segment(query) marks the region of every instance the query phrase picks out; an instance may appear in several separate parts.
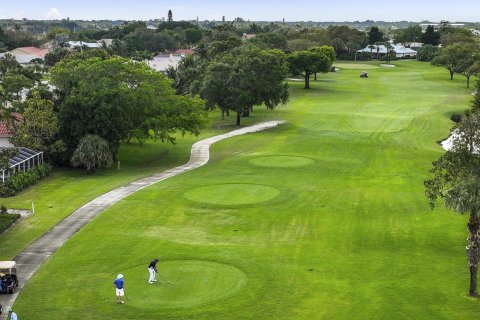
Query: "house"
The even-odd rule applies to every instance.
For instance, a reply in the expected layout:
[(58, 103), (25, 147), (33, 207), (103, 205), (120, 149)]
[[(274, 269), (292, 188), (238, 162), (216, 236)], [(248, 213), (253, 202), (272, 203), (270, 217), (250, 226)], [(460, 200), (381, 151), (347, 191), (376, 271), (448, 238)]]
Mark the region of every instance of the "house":
[(102, 44), (97, 42), (92, 43), (80, 41), (68, 41), (68, 46), (71, 48), (83, 47), (92, 48), (102, 48)]
[(409, 49), (417, 50), (421, 48), (424, 44), (425, 43), (415, 42), (409, 42), (411, 43), (406, 43), (404, 44), (406, 48), (411, 48)]
[(101, 39), (96, 42), (99, 43), (102, 47), (103, 45), (104, 43), (106, 47), (110, 47), (112, 45), (113, 41), (113, 39), (105, 38), (103, 39)]
[[(372, 45), (356, 51), (356, 53), (364, 53), (369, 54), (374, 58), (378, 59), (384, 56), (388, 53), (388, 48), (384, 45)], [(411, 49), (399, 44), (392, 44), (392, 49), (395, 54), (396, 58), (416, 57), (417, 51)]]
[[(34, 47), (20, 47), (22, 48), (17, 48), (8, 52), (8, 53), (12, 54), (20, 65), (24, 67), (31, 65), (31, 61), (35, 59), (41, 59), (43, 60), (45, 56), (49, 51), (47, 50)], [(0, 53), (0, 57), (2, 57), (7, 53)]]
[[(44, 157), (43, 152), (21, 147), (17, 148), (18, 154), (9, 159), (9, 165), (8, 169), (0, 170), (0, 181), (3, 183), (11, 177), (17, 173), (22, 172), (28, 171), (35, 168), (37, 166), (44, 163)], [(6, 148), (0, 148), (1, 150)]]
[(153, 69), (160, 72), (165, 73), (169, 67), (177, 68), (179, 63), (185, 56), (194, 54), (194, 49), (179, 49), (171, 53), (160, 54), (154, 57), (153, 60), (147, 61), (147, 64)]
[[(9, 141), (9, 140), (12, 135), (10, 127), (6, 119), (2, 121), (0, 121), (0, 148), (10, 148), (15, 146)], [(18, 122), (23, 120), (23, 116), (20, 114), (14, 112), (14, 113), (11, 114), (13, 122)]]
[[(0, 181), (3, 183), (13, 175), (17, 172), (22, 172), (27, 171), (44, 162), (43, 152), (29, 149), (23, 147), (19, 147), (18, 150), (19, 151), (17, 155), (12, 157), (9, 161), (9, 169), (0, 170)], [(5, 119), (4, 121), (0, 121), (0, 150), (14, 148), (16, 148), (9, 140), (12, 135), (11, 128)], [(11, 119), (15, 122), (19, 122), (23, 120), (23, 116), (15, 112), (11, 114)]]
[(241, 36), (241, 40), (244, 41), (251, 39), (256, 37), (256, 34), (249, 34), (245, 33)]
[(147, 63), (149, 67), (157, 71), (164, 73), (166, 73), (167, 69), (170, 67), (176, 68), (183, 57), (182, 56), (170, 54), (169, 56), (159, 55), (155, 57), (151, 60), (147, 61)]
[(173, 54), (173, 55), (182, 56), (191, 55), (195, 53), (196, 52), (192, 49), (180, 49), (176, 50)]

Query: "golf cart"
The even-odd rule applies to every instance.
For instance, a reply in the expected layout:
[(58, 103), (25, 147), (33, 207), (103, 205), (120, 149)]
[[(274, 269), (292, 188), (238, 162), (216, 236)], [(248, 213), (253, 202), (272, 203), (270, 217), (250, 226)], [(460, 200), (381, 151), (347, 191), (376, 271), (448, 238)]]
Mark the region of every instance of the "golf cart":
[(363, 71), (360, 75), (360, 78), (368, 78), (368, 73), (364, 71), (364, 73)]
[(14, 293), (15, 289), (18, 285), (17, 270), (15, 261), (0, 261), (0, 293)]

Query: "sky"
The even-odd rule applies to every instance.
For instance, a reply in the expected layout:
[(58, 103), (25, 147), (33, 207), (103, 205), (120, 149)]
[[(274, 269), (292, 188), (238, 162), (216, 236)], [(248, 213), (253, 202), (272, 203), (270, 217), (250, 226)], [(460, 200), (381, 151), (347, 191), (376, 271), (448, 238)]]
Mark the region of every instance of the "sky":
[(107, 19), (116, 20), (147, 20), (166, 17), (168, 10), (172, 10), (174, 20), (194, 20), (198, 16), (200, 20), (221, 20), (224, 15), (227, 21), (239, 17), (252, 21), (281, 21), (284, 17), (285, 21), (363, 21), (368, 19), (379, 21), (417, 21), (428, 20), (433, 22), (442, 20), (472, 22), (480, 22), (480, 0), (388, 0), (384, 1), (378, 0), (287, 0), (244, 0), (240, 1), (216, 0), (184, 0), (180, 1), (144, 0), (83, 0), (79, 1), (65, 0), (0, 0), (0, 19), (59, 19), (68, 18), (72, 19), (95, 20)]

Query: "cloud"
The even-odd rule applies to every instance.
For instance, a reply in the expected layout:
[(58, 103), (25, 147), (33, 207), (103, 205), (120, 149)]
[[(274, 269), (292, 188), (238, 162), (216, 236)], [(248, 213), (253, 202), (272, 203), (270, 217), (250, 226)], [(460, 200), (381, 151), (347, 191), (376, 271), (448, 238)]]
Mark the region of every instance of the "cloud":
[(60, 12), (57, 8), (51, 8), (48, 12), (46, 18), (52, 20), (60, 19), (62, 18), (62, 14)]

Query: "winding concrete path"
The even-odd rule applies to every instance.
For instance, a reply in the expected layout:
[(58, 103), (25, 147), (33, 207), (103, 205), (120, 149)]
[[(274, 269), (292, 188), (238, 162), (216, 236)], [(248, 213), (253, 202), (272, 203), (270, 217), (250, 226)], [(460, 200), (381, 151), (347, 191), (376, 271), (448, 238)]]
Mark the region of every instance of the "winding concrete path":
[(3, 306), (3, 310), (8, 310), (13, 304), (24, 285), (33, 275), (43, 262), (47, 259), (71, 237), (96, 216), (109, 207), (124, 198), (142, 189), (164, 180), (199, 167), (205, 165), (209, 159), (209, 148), (212, 144), (221, 140), (240, 135), (256, 132), (275, 127), (285, 122), (283, 121), (269, 121), (232, 131), (228, 133), (205, 139), (198, 142), (192, 145), (190, 160), (185, 164), (153, 175), (133, 182), (104, 194), (89, 202), (75, 211), (30, 245), (14, 258), (18, 265), (19, 286), (14, 294), (4, 294), (0, 295), (0, 302)]

